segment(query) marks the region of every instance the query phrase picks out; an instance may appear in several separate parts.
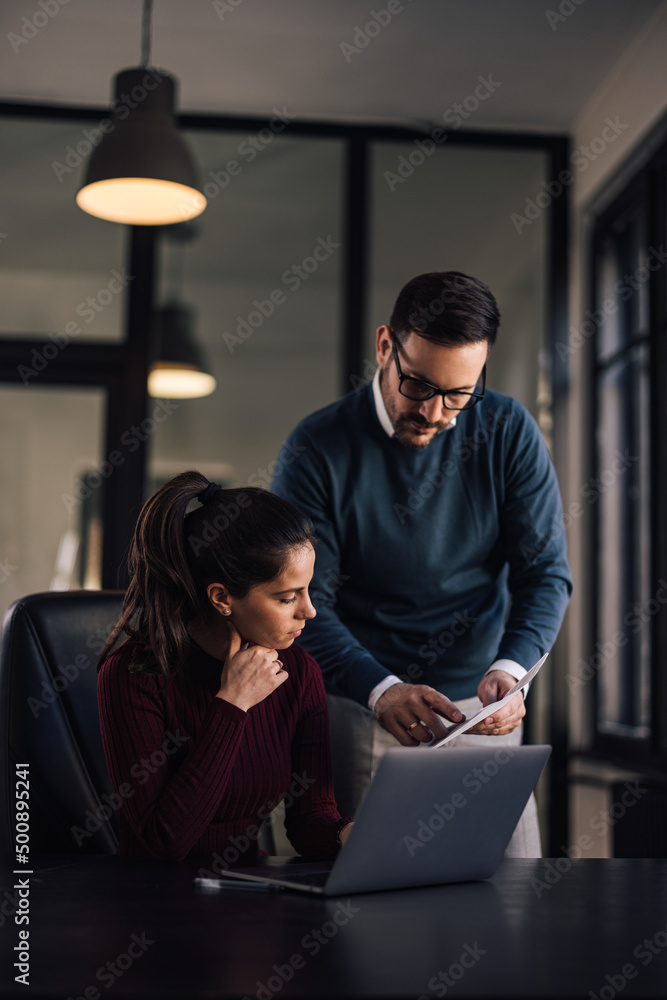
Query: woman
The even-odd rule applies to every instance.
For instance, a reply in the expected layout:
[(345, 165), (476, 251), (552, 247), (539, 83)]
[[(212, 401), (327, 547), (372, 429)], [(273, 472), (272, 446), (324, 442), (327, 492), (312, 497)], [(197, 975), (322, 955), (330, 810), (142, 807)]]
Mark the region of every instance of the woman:
[[(138, 520), (130, 556), (131, 579), (121, 618), (100, 655), (98, 698), (104, 751), (113, 786), (122, 803), (118, 815), (120, 854), (174, 860), (229, 851), (247, 865), (257, 856), (257, 835), (261, 822), (288, 791), (285, 824), (288, 837), (298, 853), (319, 857), (333, 854), (349, 833), (350, 821), (340, 816), (333, 796), (325, 692), (319, 666), (294, 640), (316, 612), (307, 593), (314, 565), (313, 528), (306, 516), (283, 499), (258, 488), (222, 489), (192, 470), (172, 478), (144, 505)], [(197, 498), (199, 506), (187, 512)]]

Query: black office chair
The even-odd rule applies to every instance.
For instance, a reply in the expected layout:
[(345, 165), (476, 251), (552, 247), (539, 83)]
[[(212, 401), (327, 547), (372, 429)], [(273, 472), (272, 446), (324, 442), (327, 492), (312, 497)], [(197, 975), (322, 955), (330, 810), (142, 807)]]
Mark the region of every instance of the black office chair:
[[(118, 843), (113, 794), (102, 747), (97, 702), (97, 660), (107, 637), (121, 615), (124, 591), (70, 591), (35, 594), (17, 601), (7, 610), (3, 623), (0, 650), (0, 852), (15, 853), (17, 765), (27, 764), (29, 768), (29, 844), (31, 852), (115, 853)], [(276, 854), (271, 822), (268, 817), (261, 826), (258, 844), (266, 852)]]
[(3, 622), (0, 652), (0, 851), (14, 853), (16, 826), (16, 768), (29, 765), (29, 852), (115, 853), (118, 843), (111, 787), (102, 746), (97, 705), (97, 658), (109, 633), (120, 617), (124, 593), (120, 591), (71, 591), (34, 594), (17, 601), (7, 611)]

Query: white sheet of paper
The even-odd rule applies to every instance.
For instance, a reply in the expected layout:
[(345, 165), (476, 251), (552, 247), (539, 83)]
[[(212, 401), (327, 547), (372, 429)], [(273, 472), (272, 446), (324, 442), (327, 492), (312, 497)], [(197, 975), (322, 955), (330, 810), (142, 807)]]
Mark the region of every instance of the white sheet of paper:
[(481, 709), (473, 715), (461, 722), (450, 727), (447, 734), (443, 739), (424, 745), (428, 748), (434, 749), (446, 745), (454, 739), (488, 717), (501, 708), (516, 694), (534, 678), (549, 655), (548, 651), (510, 690), (502, 699)]

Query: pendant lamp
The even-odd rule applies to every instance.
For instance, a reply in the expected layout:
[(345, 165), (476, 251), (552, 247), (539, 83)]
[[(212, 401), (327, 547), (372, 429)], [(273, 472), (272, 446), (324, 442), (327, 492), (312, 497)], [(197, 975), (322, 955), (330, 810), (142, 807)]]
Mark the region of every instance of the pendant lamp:
[(201, 190), (194, 161), (175, 122), (176, 79), (166, 72), (149, 67), (151, 0), (144, 0), (142, 32), (142, 66), (120, 71), (115, 78), (115, 90), (111, 123), (90, 156), (83, 184), (75, 198), (79, 207), (90, 214), (114, 222), (135, 225), (167, 225), (186, 221), (200, 215), (206, 206), (206, 200)]
[(202, 355), (194, 339), (193, 326), (194, 313), (191, 307), (172, 301), (157, 311), (156, 318), (155, 340), (157, 347), (157, 360), (151, 365), (148, 378), (148, 391), (151, 396), (164, 399), (177, 399), (202, 397), (210, 394), (216, 389), (216, 379), (207, 370)]

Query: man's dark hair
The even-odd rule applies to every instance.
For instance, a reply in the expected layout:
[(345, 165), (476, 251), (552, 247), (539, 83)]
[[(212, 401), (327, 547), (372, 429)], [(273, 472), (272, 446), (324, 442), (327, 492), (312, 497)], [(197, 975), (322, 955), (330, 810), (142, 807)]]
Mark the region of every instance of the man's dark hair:
[(500, 321), (500, 316), (495, 298), (486, 285), (477, 279), (456, 271), (424, 273), (410, 280), (399, 293), (390, 321), (390, 325), (399, 343), (404, 342), (412, 331), (425, 339), (445, 346), (460, 346), (487, 340), (491, 348), (495, 342)]

